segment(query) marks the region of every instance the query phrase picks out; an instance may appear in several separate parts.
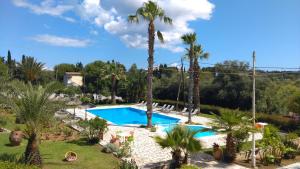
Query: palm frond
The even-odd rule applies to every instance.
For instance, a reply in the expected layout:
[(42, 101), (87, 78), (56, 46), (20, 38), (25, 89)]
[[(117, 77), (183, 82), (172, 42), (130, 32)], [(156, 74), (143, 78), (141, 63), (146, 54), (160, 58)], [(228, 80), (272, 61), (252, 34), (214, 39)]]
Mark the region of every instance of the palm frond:
[(165, 43), (164, 42), (163, 34), (158, 30), (157, 32), (157, 36), (161, 43)]

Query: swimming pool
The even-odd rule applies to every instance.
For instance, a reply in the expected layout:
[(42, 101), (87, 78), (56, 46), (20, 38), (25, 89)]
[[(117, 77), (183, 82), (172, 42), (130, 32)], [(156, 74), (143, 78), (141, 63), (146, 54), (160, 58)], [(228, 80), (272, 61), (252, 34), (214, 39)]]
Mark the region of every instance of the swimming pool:
[[(212, 136), (217, 134), (212, 130), (207, 130), (209, 131), (202, 131), (198, 132), (195, 136), (195, 138), (199, 138), (207, 136)], [(193, 131), (200, 131), (198, 130), (206, 129), (205, 127), (198, 125), (187, 125), (186, 127)], [(168, 132), (174, 128), (176, 126), (174, 125), (166, 125), (164, 129), (163, 130), (163, 131)]]
[[(133, 125), (131, 124), (138, 125), (146, 125), (147, 123), (147, 118), (146, 113), (145, 111), (129, 107), (125, 107), (121, 108), (117, 108), (97, 109), (93, 109), (87, 110), (88, 112), (93, 114), (99, 117), (118, 125)], [(163, 115), (157, 113), (153, 113), (152, 118), (152, 123), (155, 124), (172, 124), (177, 123), (181, 120), (179, 119)]]

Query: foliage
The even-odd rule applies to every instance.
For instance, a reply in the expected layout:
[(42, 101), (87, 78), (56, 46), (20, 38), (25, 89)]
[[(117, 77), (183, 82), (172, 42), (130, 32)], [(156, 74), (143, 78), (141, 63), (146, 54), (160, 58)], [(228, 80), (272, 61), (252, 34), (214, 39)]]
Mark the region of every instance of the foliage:
[(259, 142), (259, 146), (263, 149), (263, 161), (268, 164), (268, 163), (272, 162), (273, 164), (273, 158), (280, 157), (284, 150), (284, 145), (278, 132), (279, 132), (277, 128), (271, 125), (269, 125), (264, 128), (263, 139)]
[(0, 60), (0, 81), (2, 79), (3, 80), (8, 78), (9, 76), (9, 70), (7, 66), (2, 62)]
[[(40, 146), (40, 150), (43, 155), (44, 159), (43, 158), (44, 163), (43, 168), (52, 169), (76, 169), (74, 168), (83, 169), (87, 169), (91, 168), (92, 169), (97, 165), (97, 169), (103, 169), (118, 168), (119, 164), (119, 159), (114, 157), (113, 155), (104, 153), (98, 150), (101, 148), (99, 145), (88, 145), (81, 139), (77, 140), (71, 141), (43, 141)], [(0, 154), (4, 153), (21, 155), (26, 147), (26, 144), (22, 144), (18, 147), (10, 147), (5, 145), (9, 143), (8, 136), (9, 134), (3, 133), (5, 134), (0, 134)], [(67, 163), (61, 159), (64, 159), (64, 154), (70, 150), (75, 151), (78, 155), (79, 158), (75, 161), (71, 163)], [(98, 163), (101, 162), (101, 165)]]
[(80, 101), (85, 104), (92, 103), (92, 99), (91, 98), (87, 96), (84, 96), (80, 98)]
[(138, 169), (138, 167), (132, 162), (127, 161), (123, 161), (120, 166), (119, 169)]
[(88, 120), (79, 121), (78, 123), (81, 127), (85, 128), (84, 129), (83, 133), (86, 137), (87, 135), (88, 143), (93, 144), (94, 144), (98, 143), (100, 138), (99, 139), (99, 134), (102, 133), (106, 132), (107, 128), (107, 121), (103, 119), (96, 117), (96, 118)]
[(152, 102), (153, 100), (152, 87), (154, 56), (155, 31), (159, 40), (163, 43), (164, 39), (162, 34), (158, 29), (156, 33), (155, 25), (155, 21), (158, 19), (164, 23), (167, 24), (172, 24), (172, 19), (166, 15), (164, 11), (157, 3), (150, 0), (148, 2), (144, 2), (142, 7), (140, 7), (136, 10), (135, 14), (131, 15), (128, 16), (128, 21), (131, 22), (139, 23), (140, 19), (142, 19), (148, 23), (148, 59), (147, 90), (147, 127), (152, 127)]
[(232, 111), (227, 110), (223, 110), (220, 116), (216, 116), (216, 118), (212, 124), (213, 128), (219, 129), (223, 129), (227, 132), (226, 143), (226, 147), (224, 153), (224, 161), (230, 163), (234, 161), (236, 157), (236, 153), (237, 147), (235, 139), (236, 140), (242, 141), (239, 139), (243, 139), (245, 137), (244, 133), (241, 134), (239, 133), (235, 135), (239, 138), (235, 138), (233, 133), (239, 130), (241, 130), (242, 126), (247, 126), (247, 123), (249, 123), (249, 121), (245, 114), (237, 110), (230, 110)]
[(201, 150), (201, 145), (199, 141), (194, 138), (194, 137), (199, 131), (193, 131), (188, 128), (184, 126), (179, 126), (179, 125), (175, 127), (171, 130), (172, 131), (167, 132), (167, 136), (165, 138), (159, 137), (155, 137), (156, 142), (163, 148), (170, 148), (172, 149), (172, 153), (173, 163), (174, 167), (180, 167), (182, 163), (186, 163), (187, 162), (182, 160), (185, 160), (181, 157), (181, 153), (185, 154), (184, 158), (186, 159), (188, 154), (189, 153), (196, 152)]
[(56, 65), (54, 68), (55, 76), (58, 81), (63, 82), (63, 80), (65, 72), (75, 72), (76, 70), (76, 66), (72, 64), (62, 63), (63, 64)]
[(138, 100), (139, 99), (144, 97), (145, 96), (146, 84), (146, 72), (142, 69), (138, 69), (136, 65), (137, 64), (133, 64), (128, 71), (127, 76), (127, 88), (131, 90), (127, 90), (128, 94), (127, 92), (129, 102), (137, 102)]
[(288, 110), (295, 113), (299, 113), (297, 114), (300, 115), (300, 91), (296, 92), (291, 96), (291, 97), (288, 103)]
[(182, 165), (180, 169), (199, 169), (199, 167), (192, 165), (183, 165), (183, 167)]
[(111, 153), (115, 152), (115, 153), (119, 151), (119, 146), (118, 148), (115, 144), (109, 143), (107, 144), (103, 147), (102, 152), (109, 153)]
[(258, 115), (257, 113), (257, 120), (260, 121), (266, 122), (271, 124), (277, 127), (281, 130), (288, 132), (295, 131), (299, 128), (300, 128), (300, 123), (287, 117), (285, 117), (281, 115), (272, 115), (259, 113)]
[(26, 56), (22, 59), (21, 63), (18, 63), (18, 68), (20, 71), (21, 75), (21, 79), (25, 80), (27, 82), (36, 82), (36, 80), (40, 77), (42, 70), (44, 66), (44, 64), (40, 62), (37, 61), (34, 57)]
[(244, 143), (249, 137), (250, 128), (246, 126), (242, 126), (240, 129), (233, 132), (233, 137), (234, 137), (237, 149), (237, 152), (240, 152), (244, 144)]
[(21, 164), (19, 164), (11, 162), (6, 161), (2, 162), (0, 160), (0, 169), (38, 169), (38, 167), (32, 166)]
[(124, 157), (129, 157), (131, 154), (131, 148), (130, 143), (131, 143), (130, 141), (126, 141), (120, 148), (118, 152), (117, 151), (117, 156), (121, 158)]
[[(63, 104), (59, 101), (52, 100), (50, 97), (57, 89), (57, 83), (52, 83), (48, 84), (44, 87), (40, 86), (34, 86), (30, 83), (26, 84), (22, 82), (15, 81), (8, 85), (6, 93), (4, 95), (0, 95), (0, 101), (7, 106), (15, 113), (24, 121), (26, 126), (25, 133), (29, 139), (25, 153), (25, 162), (28, 164), (42, 165), (42, 160), (40, 155), (38, 146), (39, 142), (39, 136), (43, 129), (50, 124), (55, 112), (56, 111), (62, 108)], [(9, 97), (6, 96), (9, 95)]]

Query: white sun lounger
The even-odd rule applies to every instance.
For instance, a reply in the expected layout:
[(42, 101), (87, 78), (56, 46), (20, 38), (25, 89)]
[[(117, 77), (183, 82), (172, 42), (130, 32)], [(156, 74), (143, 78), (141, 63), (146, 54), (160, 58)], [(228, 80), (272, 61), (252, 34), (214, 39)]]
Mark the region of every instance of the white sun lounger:
[(171, 107), (171, 105), (167, 105), (166, 107), (161, 109), (160, 111), (164, 111), (163, 112), (167, 110)]
[(175, 106), (173, 104), (170, 108), (165, 110), (166, 113), (169, 113), (174, 110)]
[(141, 101), (141, 102), (136, 105), (140, 105), (144, 104), (144, 101)]

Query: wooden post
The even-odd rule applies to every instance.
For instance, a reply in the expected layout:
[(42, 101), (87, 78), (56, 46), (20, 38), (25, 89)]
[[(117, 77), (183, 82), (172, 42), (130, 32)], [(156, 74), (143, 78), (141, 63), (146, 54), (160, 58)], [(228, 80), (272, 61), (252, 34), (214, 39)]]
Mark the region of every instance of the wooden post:
[[(256, 55), (254, 50), (253, 53), (253, 72), (252, 76), (253, 80), (253, 88), (252, 105), (252, 117), (253, 115), (252, 119), (254, 130), (255, 128), (255, 123), (256, 125), (255, 118), (256, 107), (255, 102), (255, 69)], [(256, 160), (255, 149), (256, 151), (255, 144), (255, 133), (253, 130), (252, 135), (252, 167), (255, 168), (256, 168)]]

